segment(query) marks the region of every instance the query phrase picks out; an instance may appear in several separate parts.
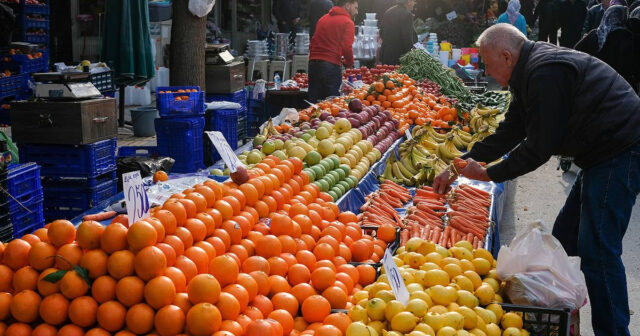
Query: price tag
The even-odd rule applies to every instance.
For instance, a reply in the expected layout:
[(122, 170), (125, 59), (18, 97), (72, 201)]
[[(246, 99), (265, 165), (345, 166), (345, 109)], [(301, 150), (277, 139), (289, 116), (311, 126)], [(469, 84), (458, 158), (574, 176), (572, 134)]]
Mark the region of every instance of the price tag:
[(128, 220), (130, 225), (139, 220), (149, 217), (149, 201), (142, 182), (140, 171), (135, 171), (133, 172), (122, 174), (123, 184), (123, 189), (126, 205)]
[(451, 21), (457, 18), (457, 13), (454, 11), (447, 13), (446, 16), (447, 20), (450, 21)]
[(412, 138), (412, 137), (411, 133), (409, 129), (407, 129), (406, 131), (405, 129), (405, 134), (408, 140), (411, 140)]
[(390, 284), (395, 297), (406, 306), (409, 300), (410, 296), (403, 279), (399, 272), (398, 268), (388, 248), (385, 252), (383, 259), (383, 266), (387, 275), (387, 278)]
[(242, 164), (234, 152), (229, 145), (227, 141), (222, 133), (217, 131), (209, 131), (205, 132), (208, 136), (225, 163), (229, 168), (230, 172), (235, 172), (238, 166), (241, 166)]
[(413, 46), (414, 48), (419, 49), (425, 51), (426, 51), (426, 49), (422, 43), (418, 42), (416, 42)]

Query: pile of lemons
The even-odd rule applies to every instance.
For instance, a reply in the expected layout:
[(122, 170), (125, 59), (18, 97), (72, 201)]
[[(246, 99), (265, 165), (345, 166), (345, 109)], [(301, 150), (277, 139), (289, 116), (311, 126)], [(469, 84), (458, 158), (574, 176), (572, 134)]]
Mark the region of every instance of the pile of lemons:
[(403, 279), (410, 296), (406, 306), (395, 298), (385, 272), (374, 282), (353, 295), (353, 306), (348, 313), (353, 322), (346, 331), (346, 336), (404, 336), (530, 336), (523, 328), (522, 316), (512, 312), (504, 312), (500, 304), (503, 300), (500, 294), (504, 285), (498, 278), (495, 268), (496, 262), (490, 252), (484, 249), (473, 249), (471, 244), (463, 240), (448, 250), (431, 242), (412, 237), (405, 246), (399, 249), (393, 258)]

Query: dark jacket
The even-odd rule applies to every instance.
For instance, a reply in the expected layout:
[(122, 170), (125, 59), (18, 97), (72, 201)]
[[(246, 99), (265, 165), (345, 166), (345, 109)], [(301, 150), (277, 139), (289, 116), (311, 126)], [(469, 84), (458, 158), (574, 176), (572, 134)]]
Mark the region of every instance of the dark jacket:
[(314, 0), (310, 3), (309, 10), (309, 18), (310, 24), (309, 37), (311, 38), (315, 31), (318, 20), (323, 16), (328, 13), (333, 6), (333, 2), (330, 0)]
[(355, 27), (350, 15), (346, 10), (341, 7), (335, 6), (327, 14), (320, 18), (316, 27), (316, 31), (310, 42), (309, 50), (310, 48), (309, 60), (318, 60), (325, 61), (340, 66), (342, 63), (342, 57), (344, 57), (344, 63), (347, 68), (353, 66), (354, 62), (352, 46), (354, 41), (355, 31)]
[(535, 21), (534, 12), (534, 1), (532, 0), (521, 0), (521, 8), (520, 12), (525, 18), (528, 26), (533, 26), (533, 25)]
[(561, 35), (559, 41), (561, 46), (572, 48), (580, 39), (582, 36), (582, 30), (587, 12), (586, 5), (583, 0), (575, 0), (573, 3), (568, 0), (564, 0), (560, 5), (560, 21)]
[(492, 181), (499, 182), (512, 179), (534, 170), (546, 162), (553, 154), (574, 157), (574, 163), (584, 170), (613, 158), (640, 140), (640, 99), (625, 80), (610, 67), (598, 59), (583, 53), (555, 46), (548, 43), (525, 41), (509, 82), (513, 96), (511, 104), (504, 120), (493, 135), (478, 143), (463, 158), (470, 157), (477, 161), (492, 162), (510, 152), (509, 157), (486, 170)]
[(633, 1), (629, 7), (629, 13), (634, 12), (632, 11), (639, 7), (640, 7), (640, 0), (635, 0), (634, 3)]
[(289, 23), (295, 19), (301, 17), (300, 8), (300, 0), (274, 0), (273, 3), (272, 12), (278, 23), (285, 22)]
[(412, 46), (417, 42), (417, 36), (413, 26), (413, 14), (403, 5), (399, 4), (386, 11), (382, 19), (380, 35), (382, 39), (382, 44), (380, 52), (380, 62), (384, 64), (393, 65), (399, 64), (399, 58), (407, 52), (411, 50)]
[(549, 30), (555, 28), (557, 31), (558, 23), (557, 12), (559, 5), (558, 0), (540, 0), (537, 4), (534, 11), (533, 16), (533, 23), (539, 17), (539, 25), (542, 30), (543, 27)]
[(601, 21), (604, 14), (604, 10), (601, 4), (599, 4), (590, 8), (587, 13), (583, 26), (582, 33), (583, 35), (588, 33), (592, 30), (597, 28)]
[(590, 32), (581, 40), (577, 43), (574, 49), (596, 57), (609, 65), (632, 85), (632, 87), (636, 87), (638, 80), (637, 75), (637, 65), (638, 59), (634, 59), (631, 52), (634, 48), (633, 35), (630, 30), (624, 29), (616, 30), (609, 33), (601, 50), (598, 50), (598, 43), (597, 30), (595, 29)]

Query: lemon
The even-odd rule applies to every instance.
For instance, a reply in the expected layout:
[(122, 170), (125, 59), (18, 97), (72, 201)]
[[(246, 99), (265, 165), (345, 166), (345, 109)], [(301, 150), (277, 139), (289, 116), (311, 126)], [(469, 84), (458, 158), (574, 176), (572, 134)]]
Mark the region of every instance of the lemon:
[(358, 305), (366, 309), (366, 308), (368, 304), (369, 299), (363, 299), (359, 301), (358, 301), (357, 305)]
[(487, 333), (487, 323), (478, 315), (476, 315), (476, 329), (478, 329), (486, 333)]
[(368, 326), (361, 322), (353, 322), (347, 327), (346, 332), (346, 336), (370, 336)]
[(376, 321), (374, 320), (380, 321), (384, 320), (385, 314), (385, 310), (386, 304), (382, 299), (378, 298), (374, 298), (370, 300), (369, 301), (366, 308), (367, 310), (367, 314), (370, 319)]
[(423, 270), (421, 269), (414, 272), (413, 275), (416, 282), (417, 283), (422, 284), (424, 283), (424, 279), (426, 274), (426, 270)]
[(440, 265), (441, 262), (444, 257), (443, 255), (437, 252), (433, 252), (426, 255), (426, 261), (429, 262), (436, 264), (436, 265)]
[(472, 329), (476, 328), (477, 324), (477, 315), (473, 310), (468, 307), (464, 307), (457, 308), (456, 312), (460, 313), (464, 318), (464, 328), (467, 329)]
[(428, 289), (428, 293), (434, 303), (446, 306), (453, 302), (457, 301), (457, 291), (453, 287), (447, 286), (436, 285)]
[(458, 286), (460, 290), (464, 290), (466, 291), (473, 292), (475, 288), (472, 282), (466, 276), (462, 275), (458, 275), (451, 280), (451, 283), (454, 284)]
[(495, 294), (494, 297), (493, 301), (497, 303), (503, 303), (504, 301), (501, 295), (497, 294)]
[(481, 307), (477, 307), (473, 309), (487, 324), (492, 323), (496, 323), (500, 320), (497, 320), (496, 316), (493, 312), (493, 311), (485, 309)]
[(463, 328), (464, 326), (464, 322), (465, 320), (463, 315), (457, 312), (448, 312), (444, 314), (443, 313), (444, 321), (444, 326), (449, 326), (457, 330)]
[(368, 293), (368, 292), (361, 290), (362, 291), (357, 291), (353, 296), (354, 302), (359, 302), (363, 299), (368, 299), (369, 294)]
[(399, 247), (397, 251), (396, 250), (396, 255), (398, 255), (406, 252), (406, 245), (404, 246)]
[(463, 330), (457, 330), (456, 332), (456, 336), (474, 336), (468, 332), (469, 331)]
[(382, 334), (384, 329), (386, 329), (386, 323), (381, 321), (373, 321), (368, 324), (368, 327), (373, 328), (378, 334)]
[(496, 293), (499, 292), (500, 288), (500, 284), (499, 283), (496, 279), (490, 278), (485, 278), (482, 282), (488, 284), (492, 287)]
[(403, 258), (404, 263), (409, 266), (413, 268), (418, 268), (425, 262), (426, 258), (425, 256), (419, 253), (415, 252), (408, 252)]
[(442, 328), (437, 331), (436, 336), (455, 336), (457, 332), (456, 329), (453, 328), (448, 326), (446, 326)]
[(496, 270), (494, 269), (492, 269), (487, 275), (487, 277), (497, 279), (495, 280), (499, 280), (499, 278)]
[(378, 291), (385, 290), (389, 290), (391, 289), (389, 284), (381, 282), (375, 282), (377, 283), (372, 284), (371, 288), (368, 291), (368, 298), (371, 299), (375, 298)]
[(376, 281), (379, 282), (381, 282), (389, 284), (389, 283), (388, 279), (387, 274), (381, 274)]
[(392, 318), (390, 325), (392, 330), (398, 331), (402, 333), (407, 333), (414, 329), (419, 319), (415, 316), (409, 312), (402, 312), (397, 314)]
[(479, 301), (476, 296), (472, 293), (466, 290), (459, 290), (457, 291), (458, 295), (458, 298), (456, 302), (461, 306), (465, 306), (470, 308), (474, 308), (478, 306), (479, 305)]
[(486, 259), (482, 258), (476, 258), (472, 260), (472, 261), (477, 273), (481, 275), (487, 275), (491, 269), (492, 267), (491, 262)]
[(527, 330), (523, 329), (521, 329), (520, 332), (522, 336), (530, 336), (530, 334)]
[(443, 286), (447, 286), (450, 282), (450, 278), (448, 273), (443, 270), (438, 270), (434, 269), (426, 272), (424, 280), (424, 285), (427, 287), (432, 287), (438, 285)]
[(403, 303), (397, 300), (391, 300), (386, 304), (385, 311), (385, 316), (386, 320), (391, 320), (393, 316), (403, 311), (404, 311), (404, 307)]
[(495, 314), (497, 321), (501, 321), (504, 313), (502, 306), (496, 303), (492, 303), (486, 307), (486, 309), (491, 311)]
[(459, 307), (460, 309), (460, 304), (459, 306), (456, 302), (454, 302), (450, 303), (447, 307), (448, 311), (456, 311)]
[(375, 297), (378, 298), (382, 299), (386, 303), (394, 299), (395, 297), (392, 291), (388, 290), (381, 290), (377, 292)]
[(487, 336), (487, 334), (483, 331), (477, 328), (476, 328), (469, 331), (472, 335), (477, 336)]
[(460, 260), (461, 267), (463, 271), (475, 271), (475, 267), (471, 261), (466, 259), (462, 259), (464, 260)]
[(443, 314), (449, 311), (447, 308), (447, 307), (440, 305), (435, 305), (431, 307), (430, 307), (428, 311), (429, 312), (435, 313), (438, 314)]
[(462, 274), (466, 277), (473, 283), (474, 289), (478, 288), (481, 284), (482, 286), (482, 280), (480, 276), (474, 271), (466, 271)]
[(419, 246), (417, 252), (425, 256), (430, 253), (436, 251), (436, 244), (430, 241), (424, 241), (424, 243)]
[(435, 332), (433, 328), (429, 325), (425, 323), (420, 323), (415, 326), (414, 331), (419, 331), (426, 335), (435, 336)]
[(454, 244), (455, 247), (461, 247), (466, 249), (470, 252), (473, 252), (473, 246), (470, 242), (465, 240), (461, 240)]
[(424, 291), (424, 289), (422, 285), (418, 283), (411, 283), (406, 285), (408, 292), (411, 293), (418, 291)]
[(426, 313), (429, 307), (427, 303), (424, 301), (420, 299), (412, 299), (407, 303), (406, 310), (410, 312), (414, 315), (418, 317), (423, 317)]
[(398, 267), (400, 267), (404, 266), (404, 262), (402, 258), (398, 256), (395, 256), (393, 257), (394, 261)]
[(452, 257), (447, 257), (443, 258), (440, 264), (443, 268), (444, 266), (445, 265), (450, 264), (452, 263), (457, 265), (460, 266), (461, 264), (460, 260), (456, 258)]
[(383, 330), (382, 333), (383, 336), (403, 336), (403, 334), (396, 331), (391, 331)]
[(481, 258), (485, 259), (491, 263), (494, 261), (493, 255), (487, 250), (482, 248), (481, 248), (473, 251), (473, 257), (476, 258)]
[(429, 326), (434, 330), (438, 330), (442, 328), (444, 325), (444, 319), (443, 315), (438, 313), (432, 312), (427, 312), (427, 313), (423, 318), (423, 322)]
[[(433, 262), (426, 262), (420, 266), (420, 270), (427, 271), (434, 269), (439, 270), (443, 269), (437, 264)], [(440, 255), (436, 253), (439, 257)]]
[(415, 279), (412, 273), (404, 271), (403, 273), (401, 270), (401, 275), (406, 285), (407, 284), (415, 283)]
[(462, 270), (461, 266), (453, 263), (449, 263), (443, 267), (443, 270), (448, 273), (450, 278), (453, 278), (457, 276), (462, 274)]
[(521, 316), (517, 314), (512, 312), (507, 312), (509, 313), (505, 313), (502, 317), (501, 323), (502, 327), (506, 329), (512, 327), (520, 329), (523, 327), (523, 322)]
[(433, 306), (433, 303), (430, 297), (426, 292), (422, 291), (415, 291), (417, 292), (410, 293), (410, 300), (413, 299), (420, 299), (426, 302), (429, 307)]
[(424, 240), (416, 237), (410, 239), (406, 242), (405, 247), (407, 252), (417, 252), (422, 244), (426, 243), (425, 242)]
[(473, 255), (471, 251), (465, 248), (461, 247), (453, 247), (449, 249), (450, 252), (455, 258), (460, 259), (465, 259), (469, 260), (473, 259)]
[(351, 319), (352, 321), (357, 322), (355, 321), (362, 322), (366, 322), (368, 319), (367, 310), (363, 307), (359, 305), (355, 305), (348, 311), (348, 315)]
[(489, 304), (493, 301), (495, 295), (495, 291), (494, 290), (490, 285), (486, 284), (482, 284), (477, 288), (476, 289), (474, 293), (479, 300), (481, 305), (485, 306)]
[(488, 323), (486, 327), (487, 331), (486, 333), (487, 335), (488, 336), (500, 336), (501, 334), (501, 330), (499, 326), (493, 323), (489, 324)]
[(416, 330), (411, 331), (408, 335), (407, 333), (407, 336), (424, 336), (428, 335), (424, 333), (424, 332)]
[(449, 251), (445, 248), (439, 245), (436, 245), (436, 250), (435, 252), (439, 253), (443, 258), (447, 257), (451, 256), (450, 255)]
[(521, 336), (520, 330), (517, 328), (509, 327), (503, 331), (502, 336)]

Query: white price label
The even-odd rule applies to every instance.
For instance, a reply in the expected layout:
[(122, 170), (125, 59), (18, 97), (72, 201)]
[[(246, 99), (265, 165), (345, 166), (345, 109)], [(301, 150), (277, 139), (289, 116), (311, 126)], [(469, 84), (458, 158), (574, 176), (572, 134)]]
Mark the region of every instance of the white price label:
[(208, 131), (204, 133), (206, 133), (209, 137), (211, 141), (227, 166), (231, 172), (235, 172), (237, 169), (237, 167), (242, 165), (241, 161), (238, 158), (233, 150), (232, 150), (224, 136), (221, 132), (215, 131)]
[(399, 270), (388, 248), (385, 252), (383, 259), (383, 266), (387, 275), (387, 278), (390, 284), (395, 297), (406, 306), (409, 300), (410, 296), (403, 279), (399, 272)]
[(149, 217), (149, 201), (142, 182), (140, 171), (135, 171), (133, 172), (122, 174), (123, 184), (123, 189), (126, 205), (128, 220), (130, 225), (139, 220)]
[(454, 11), (447, 13), (446, 16), (447, 20), (450, 21), (451, 21), (457, 18), (457, 13)]
[(409, 129), (407, 129), (406, 131), (405, 129), (405, 134), (408, 140), (411, 140), (412, 139), (412, 135)]

